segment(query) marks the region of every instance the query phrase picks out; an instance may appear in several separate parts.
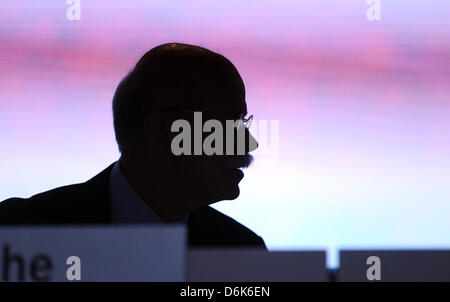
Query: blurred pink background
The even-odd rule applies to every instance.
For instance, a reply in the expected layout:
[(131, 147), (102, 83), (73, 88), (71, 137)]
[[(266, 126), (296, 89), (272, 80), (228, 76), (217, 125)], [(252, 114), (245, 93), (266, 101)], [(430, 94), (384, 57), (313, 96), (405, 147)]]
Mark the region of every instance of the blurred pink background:
[(331, 267), (336, 265), (335, 249), (343, 247), (450, 247), (450, 2), (445, 0), (381, 1), (381, 21), (367, 21), (365, 0), (247, 1), (119, 1), (81, 0), (81, 21), (68, 21), (66, 17), (67, 1), (30, 1), (2, 0), (0, 7), (0, 200), (15, 196), (26, 197), (57, 186), (85, 181), (119, 157), (112, 126), (111, 100), (117, 84), (147, 50), (161, 43), (180, 42), (199, 45), (221, 53), (236, 65), (246, 83), (248, 110), (259, 120), (279, 120), (279, 156), (277, 161), (259, 152), (241, 185), (241, 195), (237, 200), (220, 202), (215, 207), (248, 226), (264, 238), (270, 249), (296, 249), (325, 248), (332, 252), (328, 262)]

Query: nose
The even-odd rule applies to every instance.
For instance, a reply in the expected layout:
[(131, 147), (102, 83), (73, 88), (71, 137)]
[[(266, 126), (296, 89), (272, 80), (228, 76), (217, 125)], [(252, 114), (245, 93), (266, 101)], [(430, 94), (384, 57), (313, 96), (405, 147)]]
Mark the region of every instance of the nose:
[(257, 149), (258, 147), (258, 143), (254, 136), (252, 135), (248, 129), (246, 129), (246, 142), (248, 142), (246, 148), (246, 153), (251, 152)]
[(228, 149), (235, 155), (244, 155), (250, 153), (258, 148), (258, 143), (254, 136), (250, 133), (248, 129), (244, 127), (239, 129), (234, 128), (234, 137), (229, 137), (227, 134), (224, 140), (224, 150), (226, 150), (227, 155), (232, 155), (228, 153)]

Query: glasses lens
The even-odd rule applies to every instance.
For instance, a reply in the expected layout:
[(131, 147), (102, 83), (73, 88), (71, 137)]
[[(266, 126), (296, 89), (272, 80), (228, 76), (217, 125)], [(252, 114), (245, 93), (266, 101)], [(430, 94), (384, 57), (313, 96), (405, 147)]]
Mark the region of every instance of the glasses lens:
[(244, 115), (242, 115), (239, 120), (239, 123), (237, 129), (239, 130), (243, 128), (241, 127), (246, 127), (248, 130), (250, 127), (253, 119), (253, 115), (252, 115), (247, 119), (246, 120)]
[(249, 129), (253, 120), (253, 115), (252, 115), (246, 120), (244, 120), (245, 127), (248, 129)]

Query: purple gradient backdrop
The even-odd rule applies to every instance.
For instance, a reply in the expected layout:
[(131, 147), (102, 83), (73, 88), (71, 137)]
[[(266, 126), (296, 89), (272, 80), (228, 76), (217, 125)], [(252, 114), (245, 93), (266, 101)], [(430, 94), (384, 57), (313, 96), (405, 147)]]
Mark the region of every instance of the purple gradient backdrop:
[[(118, 82), (147, 50), (159, 44), (174, 41), (200, 45), (221, 53), (234, 62), (246, 83), (248, 109), (257, 119), (280, 120), (279, 162), (269, 161), (260, 153), (241, 185), (241, 196), (236, 201), (225, 201), (214, 206), (263, 235), (270, 249), (293, 249), (355, 247), (450, 247), (450, 18), (450, 3), (446, 1), (382, 1), (382, 20), (370, 22), (366, 18), (367, 5), (365, 0), (251, 1), (127, 1), (82, 1), (81, 21), (68, 21), (66, 17), (67, 1), (31, 1), (3, 0), (0, 5), (0, 200), (13, 196), (27, 197), (53, 187), (86, 180), (118, 158), (112, 125), (111, 99)], [(336, 266), (336, 258), (331, 254), (329, 265)]]

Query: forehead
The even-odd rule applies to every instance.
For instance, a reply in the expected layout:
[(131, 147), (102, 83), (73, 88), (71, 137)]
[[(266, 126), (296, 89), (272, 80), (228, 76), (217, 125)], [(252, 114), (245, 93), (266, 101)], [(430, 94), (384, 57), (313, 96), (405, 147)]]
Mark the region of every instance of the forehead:
[(222, 115), (234, 115), (247, 114), (247, 108), (245, 100), (245, 89), (243, 81), (238, 74), (233, 78), (222, 75), (201, 76), (189, 79), (183, 83), (182, 87), (172, 88), (180, 90), (176, 92), (171, 92), (175, 95), (167, 99), (165, 98), (157, 105), (162, 110), (176, 108), (193, 111), (201, 111), (207, 113)]
[(190, 108), (206, 112), (218, 114), (247, 114), (247, 108), (245, 100), (245, 86), (240, 76), (237, 71), (233, 71), (214, 75), (212, 74), (201, 81), (201, 79), (197, 91), (198, 98), (194, 97), (191, 105), (196, 108)]
[(159, 78), (159, 83), (155, 88), (163, 91), (163, 97), (156, 101), (161, 109), (168, 108), (177, 108), (194, 111), (201, 111), (216, 114), (247, 114), (247, 109), (245, 99), (245, 88), (244, 83), (238, 71), (230, 61), (222, 56), (212, 53), (208, 53), (198, 57), (179, 60), (177, 67), (165, 68), (164, 76)]

